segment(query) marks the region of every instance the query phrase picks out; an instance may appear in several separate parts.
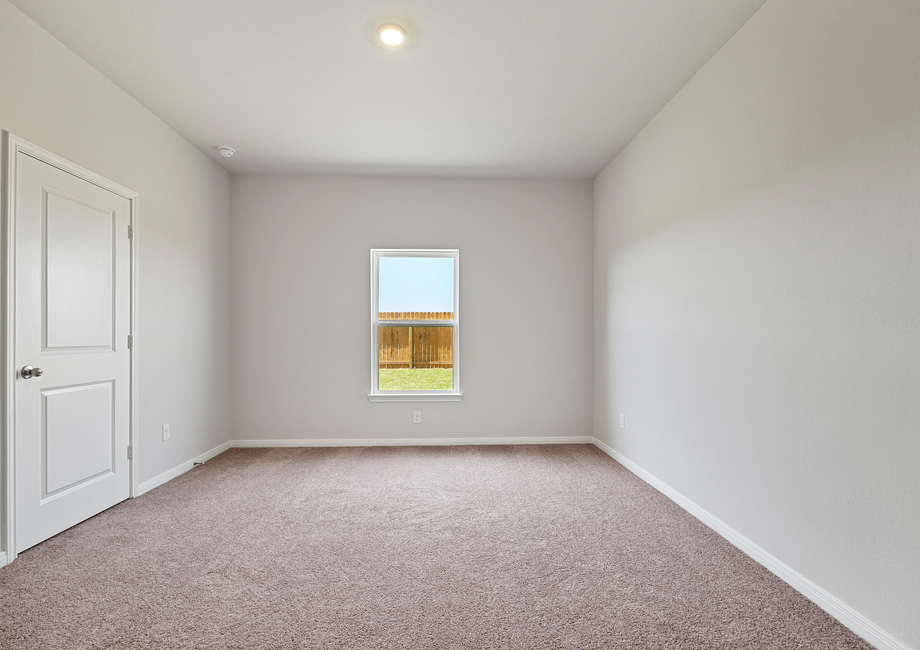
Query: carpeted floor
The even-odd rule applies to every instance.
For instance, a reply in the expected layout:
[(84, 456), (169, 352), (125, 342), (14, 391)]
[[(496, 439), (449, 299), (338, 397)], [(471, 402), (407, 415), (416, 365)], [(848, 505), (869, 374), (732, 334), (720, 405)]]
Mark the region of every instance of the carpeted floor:
[(147, 494), (117, 506), (29, 550), (0, 572), (0, 646), (5, 650), (307, 648), (387, 649), (728, 648), (866, 649), (870, 647), (798, 593), (594, 447), (586, 445), (539, 446), (265, 449), (233, 449)]

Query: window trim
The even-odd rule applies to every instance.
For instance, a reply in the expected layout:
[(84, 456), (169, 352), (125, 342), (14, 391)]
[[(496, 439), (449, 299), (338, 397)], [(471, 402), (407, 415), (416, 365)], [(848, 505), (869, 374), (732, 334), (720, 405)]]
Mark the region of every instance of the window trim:
[[(458, 249), (370, 249), (371, 316), (370, 321), (371, 355), (371, 392), (367, 395), (370, 402), (414, 402), (459, 401), (463, 398), (460, 388), (459, 347), (460, 332), (459, 321), (459, 282), (460, 270)], [(453, 382), (453, 390), (379, 391), (379, 326), (452, 326)], [(378, 303), (378, 283), (379, 261), (381, 257), (427, 257), (450, 258), (454, 260), (453, 318), (445, 320), (392, 320), (380, 321)]]

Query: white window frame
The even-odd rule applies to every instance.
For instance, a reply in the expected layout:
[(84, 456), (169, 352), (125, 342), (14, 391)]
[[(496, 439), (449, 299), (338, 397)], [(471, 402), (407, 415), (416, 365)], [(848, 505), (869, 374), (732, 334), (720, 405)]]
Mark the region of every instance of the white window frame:
[[(459, 314), (459, 249), (370, 249), (371, 308), (371, 392), (367, 395), (370, 402), (414, 402), (459, 401), (463, 398), (460, 390), (459, 343), (460, 337)], [(453, 364), (453, 390), (380, 391), (379, 386), (379, 342), (378, 335), (380, 326), (452, 326)], [(446, 320), (379, 320), (378, 295), (378, 281), (379, 261), (381, 257), (402, 257), (453, 258), (454, 265), (453, 318)]]

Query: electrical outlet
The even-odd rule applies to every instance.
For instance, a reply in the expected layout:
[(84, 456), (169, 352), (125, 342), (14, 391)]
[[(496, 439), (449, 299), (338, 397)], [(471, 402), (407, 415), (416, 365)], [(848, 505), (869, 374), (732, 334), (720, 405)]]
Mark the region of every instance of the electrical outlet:
[(620, 413), (620, 420), (619, 424), (621, 428), (625, 429), (625, 414)]
[(413, 423), (416, 424), (420, 424), (422, 420), (421, 419), (421, 411), (413, 411)]
[(166, 423), (162, 425), (162, 440), (165, 441), (169, 440), (170, 436), (170, 424)]

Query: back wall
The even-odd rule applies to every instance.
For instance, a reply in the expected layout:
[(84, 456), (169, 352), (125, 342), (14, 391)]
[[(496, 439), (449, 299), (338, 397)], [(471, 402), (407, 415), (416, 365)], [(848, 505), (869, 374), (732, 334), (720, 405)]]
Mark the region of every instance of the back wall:
[[(539, 437), (590, 436), (592, 429), (592, 237), (593, 190), (591, 181), (568, 181), (245, 175), (232, 178), (232, 421), (235, 440)], [(370, 315), (369, 250), (373, 248), (456, 248), (460, 249), (461, 377), (462, 403), (368, 403), (370, 367)], [(422, 410), (422, 425), (412, 425), (412, 410)]]

